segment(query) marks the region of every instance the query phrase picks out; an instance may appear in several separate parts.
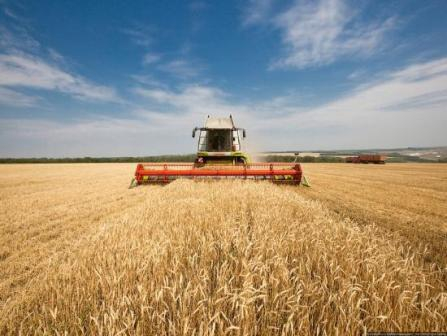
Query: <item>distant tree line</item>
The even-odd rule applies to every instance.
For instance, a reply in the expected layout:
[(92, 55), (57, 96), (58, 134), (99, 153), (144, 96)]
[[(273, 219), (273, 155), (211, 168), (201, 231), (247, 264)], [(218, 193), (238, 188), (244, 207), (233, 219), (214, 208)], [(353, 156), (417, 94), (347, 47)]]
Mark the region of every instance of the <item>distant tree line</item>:
[(406, 163), (410, 162), (429, 163), (443, 163), (447, 162), (447, 158), (443, 158), (435, 160), (426, 159), (416, 156), (402, 155), (398, 154), (394, 156), (393, 154), (390, 154), (387, 159), (386, 162), (393, 163)]
[(309, 163), (313, 162), (324, 163), (339, 163), (344, 162), (346, 161), (342, 158), (333, 156), (321, 156), (317, 157), (311, 156), (286, 156), (274, 155), (270, 155), (262, 158), (262, 161), (269, 162), (290, 162)]
[(184, 155), (166, 155), (154, 156), (132, 157), (92, 157), (70, 158), (45, 158), (47, 157), (39, 158), (0, 158), (0, 163), (125, 163), (148, 162), (191, 162), (196, 158), (196, 154), (188, 154)]
[[(59, 163), (125, 163), (148, 162), (192, 162), (196, 159), (196, 154), (186, 154), (184, 155), (166, 155), (154, 156), (132, 157), (92, 157), (70, 158), (48, 158), (44, 157), (40, 158), (0, 158), (0, 163)], [(296, 159), (296, 162), (344, 162), (344, 158), (325, 156), (318, 157), (306, 156), (303, 157), (289, 156), (271, 155), (260, 158), (260, 160), (266, 162), (294, 162)]]
[[(184, 154), (182, 155), (164, 155), (152, 156), (130, 157), (92, 157), (70, 158), (48, 158), (44, 157), (40, 158), (0, 158), (0, 164), (29, 163), (29, 164), (38, 163), (126, 163), (149, 162), (192, 162), (196, 159), (196, 154)], [(271, 155), (265, 156), (259, 159), (260, 161), (269, 162), (276, 162), (323, 163), (342, 163), (346, 161), (343, 157), (326, 155), (317, 157), (309, 156), (292, 156)], [(431, 160), (425, 159), (415, 156), (406, 156), (396, 153), (395, 155), (390, 154), (385, 162), (394, 163), (414, 162), (429, 163), (447, 163), (447, 158), (443, 158), (436, 160)]]

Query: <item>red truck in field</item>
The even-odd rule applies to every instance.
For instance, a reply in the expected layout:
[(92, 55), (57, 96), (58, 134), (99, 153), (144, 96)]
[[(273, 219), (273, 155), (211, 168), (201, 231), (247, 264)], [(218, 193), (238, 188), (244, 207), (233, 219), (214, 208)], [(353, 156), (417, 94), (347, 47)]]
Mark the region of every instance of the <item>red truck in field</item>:
[(362, 163), (369, 164), (367, 163), (381, 164), (385, 164), (386, 156), (384, 155), (380, 155), (375, 154), (371, 155), (360, 155), (356, 156), (348, 157), (345, 159), (347, 163)]

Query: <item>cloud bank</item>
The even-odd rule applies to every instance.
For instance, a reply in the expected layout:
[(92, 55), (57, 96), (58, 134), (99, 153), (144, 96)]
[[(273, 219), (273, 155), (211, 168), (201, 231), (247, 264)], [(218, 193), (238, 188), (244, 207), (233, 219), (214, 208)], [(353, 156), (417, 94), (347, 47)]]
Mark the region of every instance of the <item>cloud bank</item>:
[[(435, 60), (414, 64), (390, 73), (375, 81), (364, 83), (349, 93), (326, 104), (313, 108), (300, 107), (290, 101), (290, 97), (278, 97), (274, 100), (250, 102), (244, 104), (234, 103), (231, 95), (216, 87), (191, 84), (178, 89), (134, 87), (134, 95), (143, 99), (141, 107), (135, 108), (127, 118), (95, 117), (82, 119), (67, 123), (48, 120), (13, 119), (1, 120), (0, 127), (1, 156), (25, 156), (34, 153), (51, 156), (116, 155), (143, 155), (179, 152), (187, 153), (195, 151), (195, 143), (190, 137), (191, 128), (202, 124), (207, 115), (225, 116), (232, 114), (239, 125), (248, 129), (250, 139), (249, 146), (258, 150), (281, 150), (326, 149), (354, 147), (361, 148), (425, 145), (430, 146), (447, 144), (447, 136), (444, 129), (447, 122), (447, 57)], [(288, 112), (278, 116), (277, 110)]]

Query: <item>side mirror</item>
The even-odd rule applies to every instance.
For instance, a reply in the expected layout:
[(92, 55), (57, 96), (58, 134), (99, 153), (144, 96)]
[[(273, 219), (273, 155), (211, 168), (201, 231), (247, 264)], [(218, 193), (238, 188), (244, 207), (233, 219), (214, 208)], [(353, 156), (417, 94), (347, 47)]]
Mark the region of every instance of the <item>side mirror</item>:
[(197, 130), (197, 127), (193, 129), (192, 132), (192, 138), (195, 138), (195, 134)]
[(243, 129), (243, 138), (247, 137), (246, 136), (246, 131), (247, 130)]

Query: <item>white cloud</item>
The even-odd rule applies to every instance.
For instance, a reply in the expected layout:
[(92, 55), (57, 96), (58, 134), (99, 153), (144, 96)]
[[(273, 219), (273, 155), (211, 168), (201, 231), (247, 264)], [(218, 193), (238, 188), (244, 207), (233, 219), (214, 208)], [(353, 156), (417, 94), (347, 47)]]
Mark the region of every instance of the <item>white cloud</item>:
[(55, 50), (51, 48), (48, 48), (48, 53), (51, 59), (56, 62), (60, 64), (65, 62), (65, 58), (59, 53)]
[(351, 80), (357, 80), (362, 77), (366, 75), (367, 73), (365, 69), (357, 69), (348, 75), (348, 79)]
[(202, 101), (207, 102), (220, 100), (223, 95), (223, 92), (215, 88), (197, 85), (191, 85), (186, 87), (182, 90), (178, 92), (167, 90), (163, 90), (159, 89), (151, 90), (139, 88), (135, 89), (135, 92), (144, 97), (150, 98), (162, 103), (184, 107), (184, 106), (193, 107), (195, 106), (197, 102)]
[(41, 99), (40, 97), (26, 95), (17, 91), (2, 87), (0, 87), (0, 105), (3, 105), (17, 107), (32, 107), (36, 105)]
[(56, 91), (67, 94), (79, 99), (103, 101), (119, 101), (119, 98), (115, 90), (109, 87), (94, 84), (80, 76), (72, 74), (61, 69), (56, 65), (48, 63), (37, 57), (22, 53), (14, 54), (0, 54), (0, 86), (13, 87), (23, 87)]
[(397, 79), (401, 78), (401, 79), (409, 81), (418, 81), (426, 79), (433, 76), (447, 75), (447, 58), (443, 58), (433, 61), (420, 64), (415, 64), (408, 67), (401, 71), (396, 72), (393, 77)]
[(327, 64), (334, 62), (338, 58), (346, 56), (367, 56), (372, 54), (380, 48), (384, 35), (393, 25), (394, 20), (390, 19), (380, 23), (367, 25), (356, 23), (356, 14), (343, 0), (322, 0), (317, 2), (300, 1), (275, 19), (275, 25), (281, 30), (282, 40), (287, 49), (286, 55), (272, 64), (272, 68), (284, 68), (291, 67), (302, 68)]
[(153, 102), (173, 107), (184, 114), (188, 113), (198, 115), (212, 114), (223, 115), (228, 115), (232, 113), (232, 111), (236, 112), (243, 113), (244, 107), (232, 104), (227, 101), (227, 97), (224, 92), (216, 88), (197, 85), (190, 85), (177, 92), (161, 89), (146, 89), (138, 88), (134, 91), (141, 96), (147, 98)]
[(263, 0), (258, 2), (253, 2), (244, 18), (243, 24), (269, 24), (279, 30), (283, 46), (282, 54), (270, 65), (269, 69), (288, 68), (295, 68), (299, 69), (329, 64), (345, 57), (364, 57), (372, 55), (383, 49), (385, 34), (395, 26), (395, 19), (391, 18), (371, 23), (361, 22), (360, 17), (361, 13), (351, 8), (345, 0), (298, 0), (286, 10), (276, 15), (271, 15), (271, 1)]
[(8, 29), (4, 26), (0, 25), (0, 46), (3, 50), (7, 50), (11, 52), (24, 51), (30, 52), (34, 52), (38, 50), (41, 44), (31, 36), (29, 34), (25, 29), (19, 26), (15, 26), (15, 31)]
[(156, 53), (146, 51), (153, 45), (154, 41), (153, 35), (154, 35), (155, 30), (154, 26), (138, 23), (133, 25), (133, 27), (129, 28), (120, 29), (121, 32), (130, 37), (131, 42), (140, 47), (147, 52), (143, 53), (142, 62), (142, 66), (147, 66), (159, 62), (161, 59), (161, 55)]
[(158, 54), (152, 53), (146, 53), (143, 57), (143, 62), (142, 60), (143, 65), (149, 65), (158, 62), (161, 58), (162, 57)]
[(403, 70), (392, 73), (379, 83), (374, 83), (368, 86), (363, 85), (355, 93), (348, 97), (339, 100), (335, 103), (330, 104), (329, 107), (336, 110), (354, 110), (355, 105), (361, 107), (360, 111), (374, 111), (384, 113), (388, 113), (393, 110), (406, 110), (412, 101), (419, 101), (421, 107), (428, 108), (435, 102), (447, 99), (447, 58), (441, 59), (420, 64), (412, 65)]
[(273, 0), (250, 0), (248, 5), (244, 12), (243, 21), (243, 25), (249, 25), (263, 23), (266, 19), (270, 13), (269, 13), (271, 8)]
[(137, 74), (139, 75), (130, 75), (130, 77), (140, 85), (142, 85), (150, 87), (158, 87), (167, 88), (166, 84), (150, 75), (143, 75)]
[[(321, 139), (330, 138), (332, 146), (343, 147), (375, 147), (437, 145), (447, 145), (447, 134), (444, 129), (447, 122), (447, 58), (412, 65), (402, 70), (391, 73), (380, 81), (362, 85), (349, 94), (320, 107), (308, 110), (298, 114), (291, 114), (280, 123), (298, 132), (319, 129), (340, 130), (335, 134), (323, 135)], [(331, 147), (326, 144), (326, 148)]]
[(152, 36), (154, 31), (153, 27), (145, 25), (140, 24), (136, 24), (135, 26), (131, 28), (121, 29), (120, 31), (125, 34), (129, 36), (134, 44), (135, 44), (142, 47), (148, 47), (152, 44), (153, 40)]
[(194, 65), (187, 61), (183, 59), (178, 59), (159, 65), (158, 68), (159, 70), (167, 73), (175, 77), (184, 79), (194, 77), (198, 75), (201, 69), (201, 67)]
[(13, 10), (7, 7), (4, 7), (3, 10), (4, 13), (11, 18), (16, 20), (20, 20), (20, 17), (16, 14), (15, 13)]
[[(0, 25), (0, 87), (3, 87), (3, 104), (9, 103), (13, 92), (15, 92), (15, 97), (22, 97), (24, 104), (17, 103), (13, 106), (32, 106), (32, 103), (36, 101), (36, 97), (15, 91), (11, 91), (12, 88), (26, 88), (53, 91), (66, 94), (78, 99), (96, 101), (110, 101), (117, 102), (122, 100), (113, 88), (96, 84), (81, 76), (63, 69), (61, 65), (65, 63), (65, 58), (55, 50), (51, 48), (46, 49), (43, 57), (42, 48), (39, 42), (29, 35), (27, 29), (16, 27), (12, 30)], [(9, 88), (9, 91), (5, 91), (5, 88)]]

